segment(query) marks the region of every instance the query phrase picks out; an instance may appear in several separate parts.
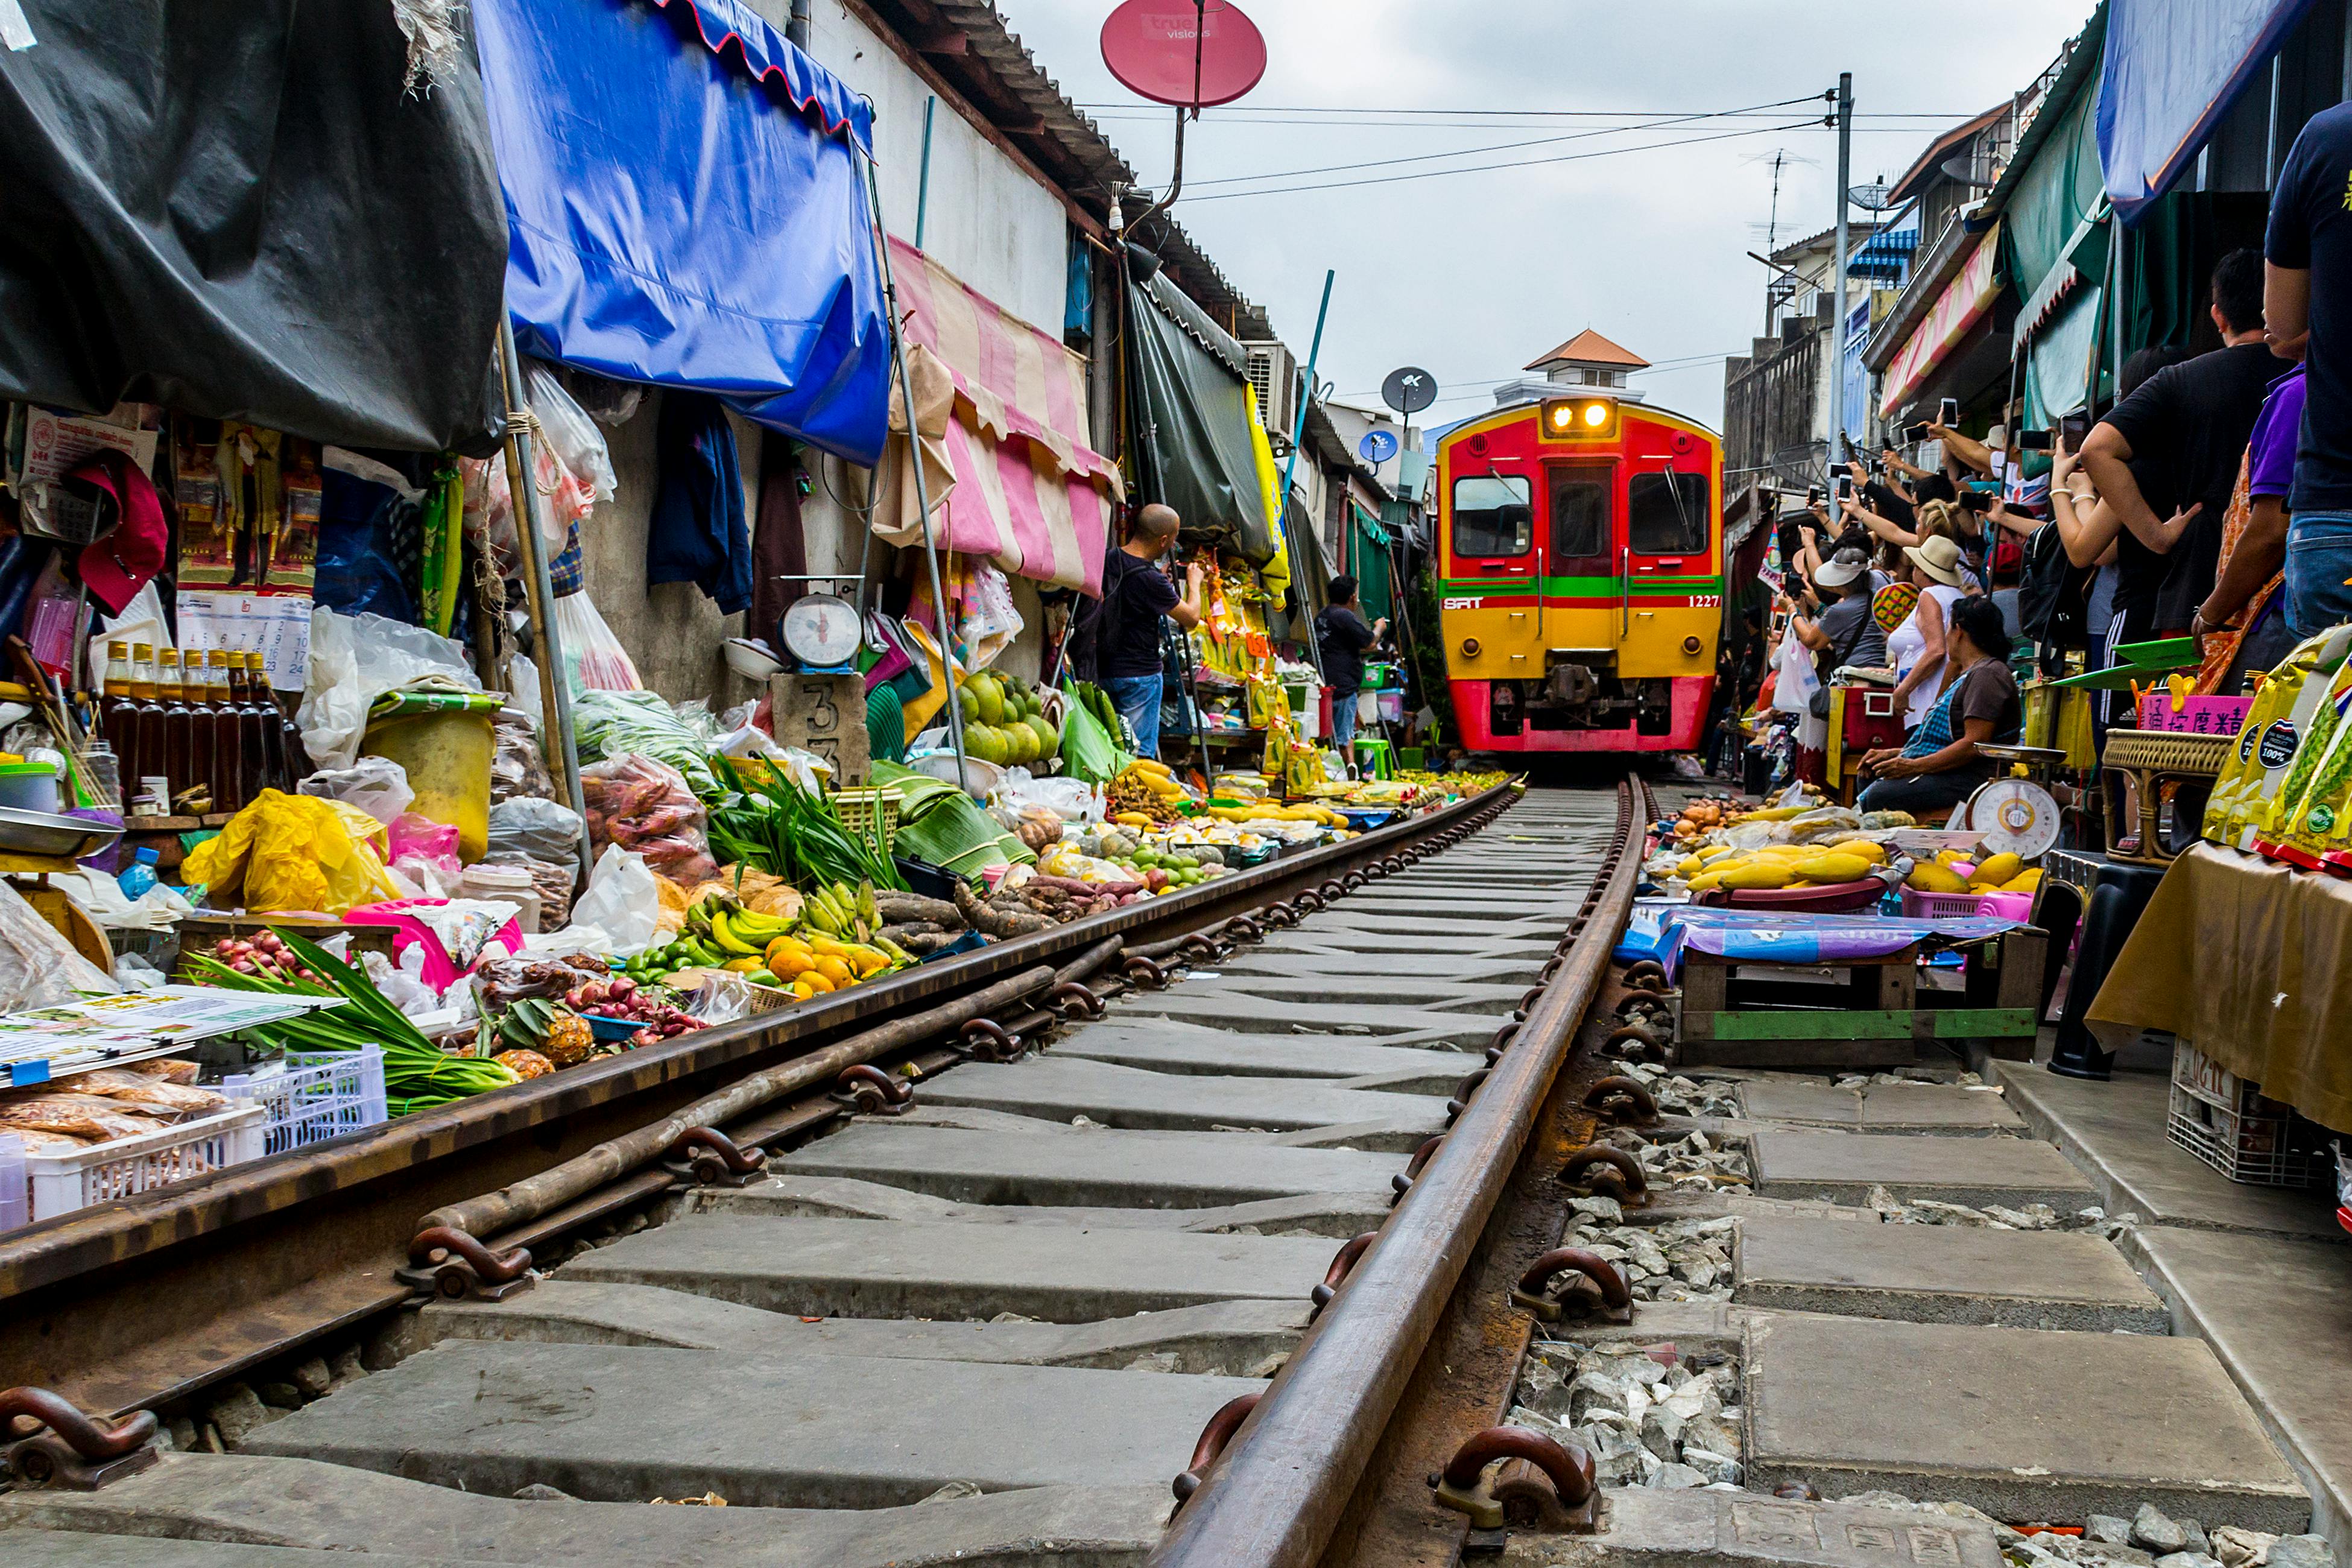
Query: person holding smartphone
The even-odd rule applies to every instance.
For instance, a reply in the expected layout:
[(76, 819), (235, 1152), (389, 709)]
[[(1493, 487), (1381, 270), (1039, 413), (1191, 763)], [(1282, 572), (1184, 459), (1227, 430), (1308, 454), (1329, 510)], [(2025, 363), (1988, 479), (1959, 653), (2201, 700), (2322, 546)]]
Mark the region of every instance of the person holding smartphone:
[(1157, 756), (1164, 680), (1162, 618), (1187, 631), (1200, 624), (1204, 570), (1197, 562), (1188, 565), (1181, 595), (1160, 563), (1176, 545), (1181, 520), (1173, 508), (1153, 502), (1139, 511), (1129, 540), (1108, 556), (1102, 586), (1106, 629), (1102, 639), (1099, 669), (1103, 689), (1134, 732), (1140, 755)]

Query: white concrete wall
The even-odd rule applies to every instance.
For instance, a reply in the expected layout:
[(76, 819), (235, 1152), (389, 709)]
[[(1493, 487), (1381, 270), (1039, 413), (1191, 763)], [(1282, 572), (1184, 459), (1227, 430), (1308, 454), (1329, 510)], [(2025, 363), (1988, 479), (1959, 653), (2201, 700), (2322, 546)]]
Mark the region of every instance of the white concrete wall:
[[(609, 433), (619, 491), (583, 532), (589, 591), (649, 685), (673, 701), (707, 697), (717, 708), (754, 695), (750, 685), (726, 671), (718, 647), (730, 636), (770, 637), (772, 628), (743, 626), (744, 616), (725, 617), (692, 585), (645, 586), (643, 565), (656, 476), (653, 456), (658, 395), (650, 394), (631, 423)], [(1059, 198), (1040, 185), (944, 101), (934, 111), (925, 250), (1001, 306), (1059, 339), (1066, 289), (1068, 223)], [(899, 56), (835, 0), (815, 0), (810, 54), (874, 105), (876, 151), (885, 217), (891, 232), (912, 242), (920, 175), (923, 108), (932, 90)], [(833, 457), (804, 447), (802, 456), (815, 483), (801, 507), (809, 573), (857, 572), (865, 539), (852, 510), (864, 505), (867, 473)], [(1040, 612), (1034, 584), (1013, 578), (1013, 599), (1030, 627), (999, 666), (1033, 678), (1040, 667)], [(736, 426), (749, 514), (756, 520), (761, 441), (758, 428), (738, 418)], [(750, 0), (781, 33), (789, 19), (789, 0)], [(877, 576), (920, 566), (879, 545), (875, 552)]]

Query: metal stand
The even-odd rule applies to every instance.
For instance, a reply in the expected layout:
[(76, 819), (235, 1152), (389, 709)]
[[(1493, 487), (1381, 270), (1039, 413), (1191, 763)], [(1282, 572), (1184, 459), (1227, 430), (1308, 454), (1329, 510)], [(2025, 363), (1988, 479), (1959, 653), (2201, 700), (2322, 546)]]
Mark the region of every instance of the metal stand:
[[(540, 524), (546, 502), (533, 478), (530, 423), (509, 315), (501, 308), (498, 349), (509, 411), (505, 458), (515, 515), (518, 543), (523, 563), (526, 597), (541, 691), (545, 746), (559, 764), (568, 804), (585, 822), (587, 816), (572, 721), (569, 683), (564, 676), (562, 643), (551, 614), (554, 595)], [(578, 848), (579, 884), (584, 887), (593, 867), (587, 837), (583, 834)]]
[(884, 283), (887, 319), (897, 375), (905, 406), (912, 480), (921, 518), (925, 558), (937, 626), (935, 629), (946, 693), (945, 706), (959, 784), (969, 793), (971, 787), (961, 714), (953, 673), (955, 658), (948, 609), (941, 586), (937, 547), (919, 444), (920, 440), (903, 335), (901, 330), (875, 162), (869, 153), (866, 157), (868, 191), (874, 215), (874, 235)]

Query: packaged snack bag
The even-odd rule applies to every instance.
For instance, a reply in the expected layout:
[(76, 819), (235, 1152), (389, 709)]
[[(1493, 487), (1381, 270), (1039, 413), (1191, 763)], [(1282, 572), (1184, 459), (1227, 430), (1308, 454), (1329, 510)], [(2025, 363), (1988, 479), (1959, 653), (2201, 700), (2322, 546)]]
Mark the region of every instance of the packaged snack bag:
[[(2292, 652), (2267, 679), (2256, 708), (2268, 710), (2259, 726), (2250, 721), (2253, 747), (2229, 808), (2224, 842), (2247, 850), (2266, 832), (2272, 812), (2333, 678), (2344, 668), (2347, 647), (2352, 645), (2352, 626), (2341, 626), (2307, 639)], [(2315, 753), (2310, 765), (2315, 769), (2323, 757)]]

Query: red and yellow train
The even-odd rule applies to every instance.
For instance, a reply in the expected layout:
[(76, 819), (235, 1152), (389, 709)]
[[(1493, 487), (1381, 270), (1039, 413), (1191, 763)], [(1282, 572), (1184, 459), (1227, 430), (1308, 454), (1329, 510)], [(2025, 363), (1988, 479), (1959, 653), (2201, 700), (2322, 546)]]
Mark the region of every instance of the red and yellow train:
[(1687, 417), (1598, 391), (1505, 407), (1449, 431), (1437, 447), (1437, 586), (1453, 708), (1464, 744), (1474, 751), (1506, 752), (1695, 751), (1713, 694), (1723, 600), (1720, 437)]

